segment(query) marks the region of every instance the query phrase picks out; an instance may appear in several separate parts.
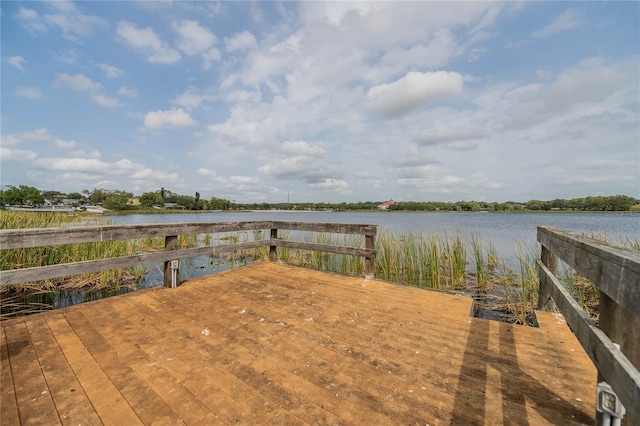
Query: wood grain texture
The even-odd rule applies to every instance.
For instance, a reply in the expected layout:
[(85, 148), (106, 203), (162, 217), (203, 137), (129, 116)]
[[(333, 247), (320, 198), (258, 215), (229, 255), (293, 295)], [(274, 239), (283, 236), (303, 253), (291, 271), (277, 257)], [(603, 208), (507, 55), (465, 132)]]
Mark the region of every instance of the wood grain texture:
[(273, 228), (288, 230), (350, 234), (375, 235), (377, 231), (377, 225), (302, 222), (284, 221), (248, 221), (242, 222), (179, 223), (88, 226), (56, 228), (44, 228), (0, 230), (0, 250), (8, 249), (57, 245), (145, 238), (164, 237), (174, 235), (188, 235), (272, 229)]
[[(10, 364), (16, 386), (2, 386), (1, 401), (3, 413), (17, 412), (16, 399), (22, 381), (41, 385), (47, 383), (55, 404), (42, 404), (38, 411), (28, 411), (20, 421), (25, 424), (41, 414), (61, 419), (55, 408), (74, 405), (61, 399), (68, 384), (80, 383), (84, 394), (74, 396), (74, 404), (88, 401), (102, 424), (168, 423), (173, 424), (339, 424), (386, 425), (409, 424), (593, 424), (595, 369), (566, 324), (554, 317), (540, 318), (541, 329), (471, 318), (472, 299), (365, 279), (266, 262), (186, 281), (177, 289), (155, 288), (2, 323), (2, 336), (8, 348), (2, 364)], [(25, 333), (31, 336), (32, 347), (25, 357), (17, 348), (24, 346)], [(69, 363), (58, 378), (52, 373), (61, 366), (62, 355)]]

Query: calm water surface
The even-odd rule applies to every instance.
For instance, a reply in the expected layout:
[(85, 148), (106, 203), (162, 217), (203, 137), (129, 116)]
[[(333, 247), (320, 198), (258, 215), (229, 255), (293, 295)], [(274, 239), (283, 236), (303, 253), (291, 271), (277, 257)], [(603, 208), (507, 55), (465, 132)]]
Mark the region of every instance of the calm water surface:
[(220, 222), (266, 220), (278, 220), (375, 224), (379, 226), (378, 232), (404, 233), (445, 234), (453, 235), (459, 231), (466, 235), (480, 234), (484, 241), (491, 240), (502, 258), (508, 261), (515, 260), (517, 244), (532, 247), (536, 245), (536, 226), (553, 226), (578, 233), (595, 234), (606, 234), (614, 242), (626, 239), (640, 240), (640, 213), (493, 213), (471, 212), (458, 213), (452, 212), (433, 213), (375, 212), (309, 212), (287, 211), (259, 211), (257, 212), (235, 213), (218, 212), (191, 214), (187, 213), (171, 214), (133, 215), (113, 216), (112, 221), (116, 224), (162, 223), (173, 222)]

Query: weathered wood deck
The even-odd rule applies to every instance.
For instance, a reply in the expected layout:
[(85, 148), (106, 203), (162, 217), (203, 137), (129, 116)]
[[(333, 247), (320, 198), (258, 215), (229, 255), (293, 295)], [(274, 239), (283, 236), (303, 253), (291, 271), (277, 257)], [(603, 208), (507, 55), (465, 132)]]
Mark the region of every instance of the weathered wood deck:
[(471, 299), (273, 263), (263, 263), (188, 281), (176, 289), (156, 288), (1, 323), (1, 424), (236, 424), (465, 424), (550, 424), (593, 423), (596, 370), (561, 317), (539, 312), (540, 328), (522, 327), (470, 317)]

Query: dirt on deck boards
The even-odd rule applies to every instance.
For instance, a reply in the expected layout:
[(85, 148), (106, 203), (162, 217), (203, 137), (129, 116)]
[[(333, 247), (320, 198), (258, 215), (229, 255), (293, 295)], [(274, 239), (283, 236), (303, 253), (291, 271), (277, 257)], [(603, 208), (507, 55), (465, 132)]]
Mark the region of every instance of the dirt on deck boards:
[(472, 299), (275, 263), (262, 263), (186, 281), (177, 289), (155, 288), (1, 323), (1, 424), (170, 424), (222, 425), (295, 424), (437, 425), (512, 424), (593, 424), (596, 370), (560, 315), (538, 313), (539, 329), (470, 317)]

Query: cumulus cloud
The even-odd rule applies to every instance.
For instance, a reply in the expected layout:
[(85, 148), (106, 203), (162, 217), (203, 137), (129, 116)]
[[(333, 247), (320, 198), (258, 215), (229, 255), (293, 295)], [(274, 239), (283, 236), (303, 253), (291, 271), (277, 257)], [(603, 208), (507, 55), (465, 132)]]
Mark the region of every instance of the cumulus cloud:
[(254, 35), (247, 31), (242, 31), (244, 32), (237, 33), (230, 37), (225, 37), (224, 40), (226, 50), (231, 52), (238, 51), (253, 49), (257, 47), (257, 43)]
[(30, 150), (26, 150), (16, 149), (0, 146), (0, 161), (26, 161), (35, 159), (37, 156), (36, 152)]
[(308, 185), (312, 188), (317, 189), (324, 191), (331, 192), (344, 192), (348, 190), (349, 186), (347, 182), (343, 180), (329, 179), (324, 179), (324, 180)]
[(123, 86), (119, 88), (117, 92), (120, 95), (125, 96), (130, 98), (134, 98), (137, 97), (137, 90), (127, 88)]
[(132, 162), (131, 160), (123, 159), (113, 162), (108, 162), (95, 158), (80, 158), (43, 158), (34, 160), (33, 165), (43, 170), (57, 171), (69, 174), (88, 174), (94, 179), (100, 177), (124, 177), (136, 180), (147, 180), (151, 179), (161, 181), (171, 181), (178, 178), (177, 173), (168, 173), (158, 170), (153, 170), (139, 163)]
[(69, 1), (58, 1), (49, 3), (50, 7), (54, 9), (54, 13), (45, 14), (44, 18), (48, 24), (57, 27), (63, 32), (64, 36), (76, 42), (79, 37), (83, 37), (91, 35), (95, 28), (104, 28), (108, 27), (108, 22), (104, 19), (100, 17), (83, 13), (77, 8), (73, 2)]
[(91, 98), (94, 103), (101, 106), (109, 108), (112, 108), (120, 105), (117, 99), (112, 97), (102, 95), (98, 94), (94, 94)]
[(118, 77), (122, 75), (123, 71), (117, 67), (102, 63), (103, 64), (98, 64), (98, 66), (105, 74), (108, 79), (113, 79)]
[(173, 22), (172, 27), (178, 34), (177, 47), (188, 56), (201, 55), (203, 62), (203, 68), (207, 70), (211, 67), (212, 63), (221, 59), (221, 55), (219, 50), (214, 46), (217, 42), (217, 36), (207, 28), (200, 25), (197, 21), (185, 19), (179, 22)]
[(27, 87), (19, 86), (16, 90), (16, 96), (27, 99), (41, 99), (44, 97), (41, 91), (38, 87)]
[(145, 115), (144, 122), (145, 127), (153, 129), (168, 128), (176, 128), (193, 126), (198, 123), (190, 116), (190, 114), (181, 108), (174, 108), (170, 110), (160, 110), (149, 112)]
[(181, 58), (180, 52), (172, 48), (157, 35), (151, 27), (143, 28), (138, 28), (135, 24), (125, 21), (119, 21), (116, 32), (118, 39), (144, 54), (148, 62), (152, 63), (171, 64), (178, 62)]
[(73, 148), (76, 144), (76, 142), (72, 140), (69, 141), (58, 138), (48, 132), (47, 128), (42, 128), (33, 130), (10, 134), (2, 138), (1, 142), (4, 147), (15, 146), (30, 142), (46, 142), (44, 141), (52, 142), (56, 147), (66, 149)]
[(463, 88), (463, 78), (459, 73), (453, 72), (439, 71), (437, 72), (410, 72), (395, 82), (372, 87), (367, 94), (367, 107), (369, 111), (387, 118), (396, 118), (404, 115), (415, 109), (445, 97), (461, 93)]
[(300, 156), (319, 157), (325, 155), (325, 151), (321, 148), (310, 145), (308, 142), (302, 141), (286, 141), (281, 144), (279, 148), (280, 152), (287, 155), (296, 156)]
[(54, 85), (55, 88), (67, 88), (73, 90), (77, 92), (95, 92), (103, 89), (103, 86), (99, 83), (94, 82), (89, 78), (82, 74), (78, 74), (73, 76), (65, 73), (62, 73), (57, 75)]
[(173, 101), (177, 105), (185, 108), (188, 110), (199, 107), (206, 101), (211, 101), (216, 100), (216, 96), (202, 92), (194, 86), (189, 86), (185, 91), (176, 97)]
[(24, 65), (27, 62), (26, 59), (21, 56), (14, 56), (7, 59), (7, 62), (16, 68), (22, 71), (24, 71), (25, 70)]
[(338, 165), (329, 163), (320, 158), (316, 158), (307, 156), (295, 156), (275, 159), (272, 160), (258, 169), (262, 174), (282, 180), (301, 180), (310, 183), (316, 183), (341, 176), (341, 172)]
[(108, 22), (104, 19), (98, 16), (86, 14), (76, 7), (74, 3), (70, 1), (56, 1), (47, 3), (48, 12), (40, 15), (36, 10), (26, 8), (21, 6), (15, 16), (31, 34), (35, 36), (41, 33), (47, 32), (50, 28), (56, 28), (62, 31), (63, 36), (72, 41), (79, 41), (80, 37), (85, 37), (91, 35), (96, 28), (104, 28), (108, 27)]
[(87, 92), (91, 101), (96, 104), (103, 107), (112, 108), (120, 105), (117, 99), (103, 94), (102, 92), (104, 88), (101, 84), (93, 81), (89, 78), (82, 74), (78, 74), (74, 76), (62, 73), (57, 75), (54, 85), (55, 88), (66, 88), (78, 92)]
[(39, 15), (36, 10), (27, 8), (20, 6), (19, 10), (14, 16), (21, 22), (24, 27), (30, 34), (35, 36), (39, 33), (48, 31), (48, 27), (43, 21), (43, 20)]
[(186, 19), (179, 22), (173, 22), (172, 27), (179, 35), (177, 46), (181, 51), (190, 56), (201, 53), (211, 48), (217, 42), (217, 37), (209, 29), (202, 26), (196, 21)]
[(554, 21), (543, 28), (534, 32), (530, 36), (535, 39), (538, 39), (550, 36), (560, 32), (574, 28), (582, 24), (582, 11), (573, 8), (569, 8), (558, 17)]

